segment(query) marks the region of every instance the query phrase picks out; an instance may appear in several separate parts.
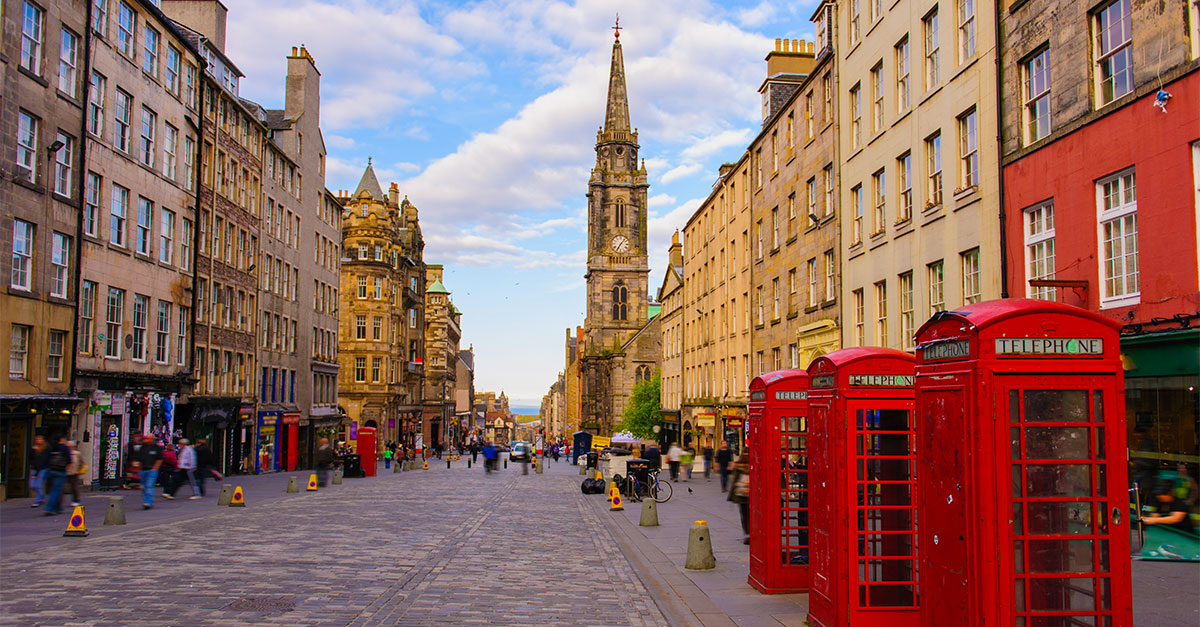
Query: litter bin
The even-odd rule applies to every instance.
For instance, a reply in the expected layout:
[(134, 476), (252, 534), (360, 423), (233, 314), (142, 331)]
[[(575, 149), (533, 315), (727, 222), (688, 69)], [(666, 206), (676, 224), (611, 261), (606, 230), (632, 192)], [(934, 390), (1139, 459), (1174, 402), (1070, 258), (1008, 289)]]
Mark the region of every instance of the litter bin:
[(361, 455), (357, 454), (345, 454), (343, 457), (343, 476), (348, 478), (355, 477), (364, 477), (361, 462)]
[(588, 469), (597, 469), (599, 460), (599, 451), (591, 450), (586, 453), (586, 461)]
[[(649, 460), (642, 458), (633, 458), (626, 461), (626, 476), (636, 480), (643, 490), (648, 490), (650, 464)], [(645, 496), (644, 493), (639, 495)], [(630, 488), (632, 490), (632, 482)]]

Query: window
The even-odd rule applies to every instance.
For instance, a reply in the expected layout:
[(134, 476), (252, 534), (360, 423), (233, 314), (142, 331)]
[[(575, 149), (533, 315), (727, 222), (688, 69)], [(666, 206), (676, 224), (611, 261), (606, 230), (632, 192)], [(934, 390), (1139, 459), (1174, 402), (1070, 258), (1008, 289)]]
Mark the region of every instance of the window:
[(826, 217), (833, 215), (834, 209), (833, 177), (832, 174), (832, 163), (825, 166), (823, 170), (824, 192), (824, 212)]
[(357, 291), (359, 299), (367, 299), (367, 276), (358, 276), (357, 279)]
[(617, 198), (615, 202), (614, 217), (614, 223), (616, 227), (622, 227), (626, 226), (626, 211), (625, 200), (622, 198)]
[(964, 63), (975, 54), (975, 25), (975, 0), (958, 0), (958, 14), (959, 64)]
[(185, 366), (187, 354), (188, 340), (191, 323), (191, 311), (189, 307), (180, 306), (178, 320), (176, 336), (176, 347), (177, 365)]
[(69, 273), (71, 242), (71, 237), (55, 231), (52, 235), (51, 274), (51, 284), (50, 295), (59, 298), (68, 298), (69, 292)]
[(911, 347), (915, 334), (915, 319), (913, 289), (913, 273), (909, 271), (898, 275), (900, 297), (901, 347), (906, 348)]
[(833, 118), (832, 87), (832, 80), (831, 73), (827, 72), (822, 77), (822, 88), (824, 104), (823, 109), (823, 122), (827, 124), (831, 123)]
[(41, 75), (41, 61), (44, 32), (44, 11), (30, 2), (26, 1), (24, 7), (22, 25), (21, 55), (20, 66), (36, 75)]
[(62, 147), (55, 153), (54, 193), (67, 198), (73, 197), (73, 168), (74, 138), (69, 135), (59, 132), (56, 139), (62, 143)]
[(771, 210), (772, 232), (772, 249), (778, 248), (780, 244), (779, 229), (779, 212), (777, 207)]
[(896, 108), (897, 114), (906, 111), (910, 105), (910, 79), (909, 40), (907, 36), (896, 45), (894, 50), (896, 79)]
[(859, 84), (855, 84), (849, 91), (849, 101), (851, 120), (851, 149), (853, 150), (862, 146), (862, 114), (861, 89)]
[(864, 294), (863, 289), (852, 290), (853, 314), (854, 346), (866, 346), (865, 327), (865, 322), (864, 317), (865, 313)]
[(19, 177), (30, 182), (36, 182), (38, 130), (39, 120), (24, 111), (19, 111), (17, 137), (16, 165)]
[(155, 359), (156, 363), (167, 363), (169, 358), (172, 303), (159, 300), (156, 322), (155, 355)]
[[(1056, 273), (1054, 211), (1053, 202), (1049, 202), (1024, 211), (1025, 230), (1026, 270), (1027, 281), (1046, 279), (1055, 279)], [(1054, 287), (1035, 287), (1027, 283), (1026, 297), (1048, 300), (1054, 300), (1057, 295)]]
[(878, 133), (883, 129), (884, 123), (884, 100), (883, 69), (882, 62), (878, 62), (871, 70), (872, 106), (872, 133)]
[(417, 318), (417, 310), (414, 308), (410, 308), (408, 311), (408, 322), (409, 328), (416, 328)]
[(764, 244), (763, 223), (760, 219), (756, 224), (756, 258), (762, 259), (764, 251)]
[(366, 382), (366, 356), (359, 356), (355, 357), (354, 378), (356, 382)]
[(102, 36), (106, 36), (107, 32), (108, 6), (108, 0), (93, 0), (92, 7), (93, 11), (92, 16), (92, 26), (93, 30)]
[(367, 336), (366, 333), (366, 315), (356, 315), (355, 320), (355, 340), (365, 340)]
[(761, 285), (756, 288), (756, 324), (760, 326), (764, 324), (765, 313), (764, 310), (765, 306), (763, 301), (764, 299), (764, 289)]
[(191, 191), (194, 187), (195, 179), (195, 156), (196, 146), (195, 139), (189, 136), (185, 136), (184, 141), (184, 178), (183, 183), (185, 190)]
[(1048, 135), (1050, 131), (1050, 77), (1048, 48), (1043, 48), (1022, 63), (1023, 82), (1023, 112), (1026, 144), (1031, 144)]
[(110, 242), (115, 245), (125, 247), (126, 222), (129, 203), (129, 190), (115, 184), (112, 187), (112, 194), (110, 206)]
[(157, 117), (155, 113), (143, 106), (141, 120), (141, 145), (140, 158), (142, 163), (150, 167), (154, 167), (155, 135)]
[(798, 287), (798, 283), (797, 270), (793, 268), (788, 273), (788, 291), (789, 289), (788, 303), (789, 313), (795, 313), (796, 302)]
[(172, 180), (176, 180), (177, 168), (177, 153), (178, 131), (174, 126), (167, 124), (163, 127), (165, 128), (163, 147), (163, 173), (165, 177)]
[(973, 304), (981, 301), (979, 248), (976, 247), (960, 254), (963, 300), (964, 304)]
[(372, 359), (371, 378), (372, 382), (378, 383), (380, 380), (382, 365), (382, 357), (373, 357)]
[(942, 204), (942, 178), (940, 144), (940, 132), (932, 135), (925, 140), (925, 145), (927, 168), (927, 196), (926, 209)]
[(130, 95), (117, 88), (115, 92), (114, 131), (114, 146), (118, 151), (129, 153), (132, 100)]
[(772, 297), (773, 301), (772, 318), (773, 320), (777, 320), (781, 317), (780, 302), (780, 282), (778, 278), (774, 278), (772, 281)]
[(167, 86), (170, 92), (178, 96), (180, 93), (180, 71), (181, 53), (173, 46), (168, 46), (167, 55), (166, 72)]
[(109, 287), (106, 303), (105, 358), (121, 359), (122, 336), (125, 290)]
[(962, 190), (977, 186), (979, 182), (978, 131), (977, 124), (977, 109), (973, 108), (958, 117), (959, 145), (959, 150)]
[(897, 217), (897, 222), (900, 223), (910, 219), (912, 214), (912, 186), (911, 153), (907, 152), (897, 158), (899, 197), (899, 207)]
[(383, 288), (382, 279), (381, 277), (376, 277), (374, 280), (373, 298), (377, 300), (382, 299)]
[(626, 286), (619, 281), (618, 284), (612, 288), (612, 319), (618, 321), (623, 321), (627, 320), (627, 310), (628, 292)]
[(190, 271), (192, 267), (192, 241), (194, 230), (192, 219), (184, 218), (181, 223), (180, 240), (180, 254), (179, 267), (185, 271)]
[(815, 177), (808, 179), (806, 184), (807, 216), (812, 224), (816, 224), (819, 219), (817, 211), (817, 186)]
[(106, 86), (106, 78), (98, 73), (92, 71), (88, 98), (87, 117), (88, 131), (99, 138), (103, 133), (103, 123)]
[(859, 41), (861, 36), (860, 23), (860, 4), (861, 0), (850, 0), (850, 29), (849, 27), (851, 45)]
[(143, 41), (144, 51), (142, 69), (151, 75), (157, 77), (159, 48), (159, 33), (147, 24), (144, 28), (144, 36)]
[(873, 217), (872, 234), (879, 234), (884, 232), (886, 227), (886, 195), (885, 172), (882, 168), (872, 176), (874, 206)]
[(880, 346), (888, 346), (887, 323), (887, 290), (886, 281), (881, 281), (874, 284), (875, 289), (876, 315), (876, 344)]
[(19, 380), (26, 379), (28, 374), (28, 362), (29, 340), (32, 329), (25, 325), (13, 324), (11, 328), (10, 355), (9, 378), (13, 380)]
[(160, 251), (159, 260), (170, 265), (174, 260), (174, 245), (175, 213), (166, 209), (160, 209)]
[(60, 37), (60, 55), (58, 71), (58, 89), (74, 99), (77, 91), (78, 37), (66, 29), (62, 29)]
[(147, 320), (149, 305), (149, 300), (147, 296), (135, 294), (132, 325), (132, 335), (131, 356), (134, 361), (144, 361), (146, 357), (146, 340)]
[(10, 286), (14, 289), (28, 291), (32, 290), (32, 260), (34, 244), (34, 224), (18, 219), (13, 220), (12, 266)]
[(379, 342), (382, 338), (382, 317), (378, 316), (374, 316), (372, 323), (372, 339)]
[(97, 226), (100, 198), (100, 193), (99, 188), (101, 184), (100, 177), (92, 172), (87, 172), (85, 179), (85, 201), (82, 213), (82, 225), (84, 234), (91, 236), (96, 236), (97, 232)]
[(1129, 0), (1116, 0), (1095, 12), (1094, 19), (1096, 47), (1095, 51), (1098, 106), (1103, 106), (1131, 92), (1133, 87), (1132, 81), (1131, 13)]
[(80, 322), (78, 331), (79, 335), (79, 353), (89, 355), (93, 354), (93, 346), (94, 322), (96, 302), (96, 283), (84, 280), (81, 284), (79, 304), (79, 314)]
[(137, 214), (135, 244), (135, 249), (137, 253), (144, 255), (149, 256), (151, 252), (151, 235), (153, 204), (148, 200), (139, 196)]
[(851, 189), (851, 198), (853, 217), (851, 235), (851, 246), (862, 243), (863, 227), (863, 208), (862, 187), (860, 183)]
[(805, 108), (804, 112), (806, 133), (806, 138), (810, 139), (814, 137), (815, 133), (815, 129), (813, 103), (813, 94), (810, 90), (805, 96)]
[(944, 262), (940, 260), (927, 266), (929, 304), (930, 312), (939, 312), (945, 310), (944, 295)]
[(815, 258), (810, 258), (807, 263), (808, 291), (808, 302), (807, 306), (811, 308), (816, 306), (818, 302), (817, 292), (818, 278), (817, 262)]
[(198, 106), (197, 71), (197, 66), (187, 63), (185, 71), (185, 89), (184, 98), (185, 104), (195, 110)]
[(1097, 182), (1100, 240), (1103, 244), (1101, 252), (1101, 275), (1103, 283), (1101, 306), (1112, 306), (1136, 303), (1140, 294), (1137, 233), (1137, 205), (1135, 172), (1131, 169)]
[(825, 301), (830, 302), (834, 301), (836, 297), (836, 274), (837, 270), (834, 258), (834, 251), (825, 251), (824, 258), (826, 272), (825, 281)]
[(925, 90), (928, 91), (934, 88), (940, 81), (939, 54), (940, 49), (938, 27), (938, 14), (936, 8), (922, 20), (922, 24), (924, 36), (925, 78)]
[(134, 55), (134, 47), (136, 14), (132, 8), (124, 2), (120, 2), (118, 10), (117, 21), (118, 31), (117, 44), (118, 50), (128, 58), (133, 59)]

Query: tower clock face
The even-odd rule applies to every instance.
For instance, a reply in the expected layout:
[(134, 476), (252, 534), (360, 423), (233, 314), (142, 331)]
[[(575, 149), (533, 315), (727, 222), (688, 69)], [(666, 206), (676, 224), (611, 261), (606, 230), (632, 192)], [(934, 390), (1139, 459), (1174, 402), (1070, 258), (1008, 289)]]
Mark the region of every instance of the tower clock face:
[(610, 246), (613, 251), (620, 253), (624, 253), (629, 251), (631, 247), (630, 241), (624, 235), (618, 235), (612, 239)]

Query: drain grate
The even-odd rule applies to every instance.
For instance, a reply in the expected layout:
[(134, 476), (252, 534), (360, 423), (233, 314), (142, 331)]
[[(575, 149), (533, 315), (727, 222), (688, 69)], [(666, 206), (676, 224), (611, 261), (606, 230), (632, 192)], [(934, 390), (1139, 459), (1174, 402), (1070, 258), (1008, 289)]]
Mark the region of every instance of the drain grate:
[(275, 597), (259, 597), (257, 598), (243, 598), (235, 600), (222, 608), (223, 610), (245, 612), (283, 613), (295, 609), (297, 601), (289, 598)]

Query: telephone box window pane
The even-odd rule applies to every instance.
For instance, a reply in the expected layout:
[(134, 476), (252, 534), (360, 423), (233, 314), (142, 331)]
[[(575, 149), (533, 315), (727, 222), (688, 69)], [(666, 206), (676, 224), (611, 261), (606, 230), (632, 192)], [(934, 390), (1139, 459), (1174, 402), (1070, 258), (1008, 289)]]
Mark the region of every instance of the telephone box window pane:
[[(913, 555), (913, 547), (912, 536), (908, 534), (865, 534), (860, 536), (860, 546), (865, 545), (866, 551), (863, 555), (874, 558), (881, 557), (905, 557)], [(872, 579), (872, 581), (911, 581), (911, 572), (907, 572), (907, 576), (897, 576), (891, 579)], [(887, 560), (883, 563), (901, 565), (906, 569), (911, 568), (911, 562), (907, 560)]]
[(869, 606), (874, 607), (911, 607), (914, 603), (913, 585), (872, 585), (869, 589)]
[(1024, 522), (1023, 511), (1023, 503), (1017, 502), (1013, 504), (1013, 518), (1012, 516), (1013, 531), (1014, 535), (1023, 535)]
[(1096, 495), (1102, 497), (1107, 496), (1107, 466), (1103, 464), (1096, 465)]
[[(1101, 578), (1100, 581), (1101, 588), (1100, 607), (1101, 610), (1107, 611), (1111, 610), (1111, 580), (1108, 578)], [(1111, 625), (1111, 617), (1103, 617), (1104, 625)]]
[(1092, 572), (1094, 568), (1093, 540), (1029, 540), (1028, 545), (1030, 573), (1077, 573)]
[(859, 506), (873, 507), (883, 505), (898, 505), (907, 506), (911, 504), (911, 486), (907, 484), (861, 484), (857, 485), (858, 500)]
[(1028, 491), (1027, 496), (1034, 497), (1083, 497), (1092, 496), (1091, 474), (1089, 465), (1051, 465), (1031, 464), (1026, 466), (1026, 484)]
[[(1109, 544), (1108, 540), (1097, 540), (1099, 560), (1098, 572), (1110, 572), (1109, 548)], [(1105, 592), (1104, 597), (1107, 597), (1107, 580), (1104, 580), (1104, 584), (1102, 588)]]
[(1029, 617), (1028, 627), (1096, 627), (1096, 616), (1080, 616), (1076, 615), (1068, 616), (1044, 616), (1034, 615)]
[(1027, 459), (1043, 459), (1084, 460), (1089, 459), (1088, 427), (1031, 427), (1025, 429), (1026, 443), (1025, 451)]
[[(1047, 578), (1047, 579), (1029, 579), (1029, 594), (1028, 598), (1030, 610), (1037, 611), (1064, 611), (1077, 610), (1092, 611), (1095, 607), (1095, 592), (1093, 580), (1080, 578), (1072, 579)], [(1038, 617), (1031, 617), (1031, 625), (1052, 625), (1086, 624), (1075, 622), (1079, 618), (1067, 619), (1060, 617), (1044, 617), (1054, 622), (1038, 622)]]
[(1087, 390), (1024, 390), (1024, 421), (1029, 422), (1088, 422), (1088, 408)]
[(1105, 442), (1104, 427), (1094, 427), (1095, 441), (1095, 451), (1094, 455), (1095, 459), (1101, 460), (1105, 459)]
[(1009, 410), (1010, 422), (1019, 422), (1020, 420), (1019, 391), (1017, 390), (1009, 390)]
[[(1026, 611), (1025, 600), (1025, 580), (1021, 579), (1017, 579), (1015, 582), (1014, 596), (1015, 608), (1016, 611)], [(1024, 618), (1020, 618), (1018, 624), (1024, 624)], [(1018, 560), (1018, 564), (1023, 563), (1023, 560)], [(1022, 572), (1019, 566), (1017, 572)]]
[[(1025, 572), (1025, 553), (1024, 548), (1025, 542), (1019, 540), (1014, 542), (1014, 572), (1019, 574)], [(1018, 579), (1018, 588), (1020, 589), (1022, 585)], [(1018, 605), (1018, 610), (1022, 608)]]
[(1021, 465), (1012, 465), (1012, 493), (1014, 498), (1024, 497), (1022, 488), (1024, 484), (1022, 480)]
[(1022, 459), (1020, 441), (1020, 429), (1015, 427), (1010, 428), (1011, 452), (1011, 459), (1016, 460)]
[(1093, 404), (1093, 421), (1099, 423), (1104, 422), (1103, 403), (1103, 393), (1099, 390), (1095, 390), (1092, 392)]
[(1092, 502), (1031, 502), (1027, 504), (1029, 520), (1028, 531), (1029, 535), (1084, 535), (1092, 533)]

